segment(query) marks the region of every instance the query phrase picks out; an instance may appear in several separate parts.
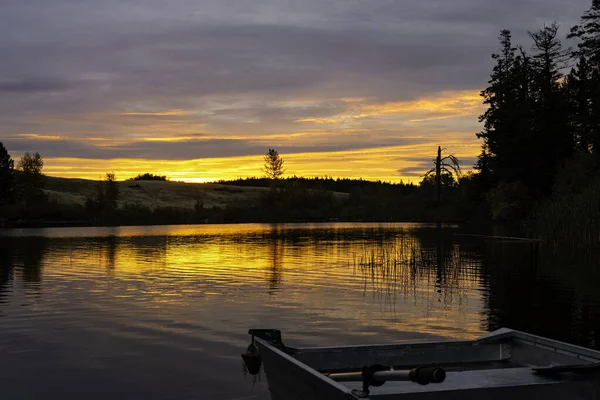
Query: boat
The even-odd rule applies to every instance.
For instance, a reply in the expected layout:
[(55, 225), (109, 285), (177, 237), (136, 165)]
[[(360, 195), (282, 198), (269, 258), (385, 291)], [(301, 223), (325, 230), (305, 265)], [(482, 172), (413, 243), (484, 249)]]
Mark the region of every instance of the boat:
[(295, 348), (284, 345), (280, 331), (273, 329), (250, 329), (248, 333), (252, 336), (252, 342), (242, 357), (249, 373), (258, 374), (263, 366), (272, 400), (354, 400), (358, 399), (413, 400), (477, 400), (590, 399), (600, 399), (600, 352), (510, 329), (502, 328), (473, 340), (444, 341), (313, 348)]

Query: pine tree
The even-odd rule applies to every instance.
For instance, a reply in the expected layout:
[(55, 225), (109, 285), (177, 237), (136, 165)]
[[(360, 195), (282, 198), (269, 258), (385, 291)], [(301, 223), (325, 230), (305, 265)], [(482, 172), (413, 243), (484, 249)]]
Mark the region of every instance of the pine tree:
[(533, 119), (531, 136), (535, 141), (529, 150), (530, 166), (536, 173), (536, 179), (528, 183), (534, 183), (537, 189), (546, 192), (551, 189), (557, 168), (563, 165), (566, 160), (572, 156), (573, 148), (573, 138), (568, 129), (568, 116), (566, 112), (567, 106), (559, 82), (563, 76), (561, 71), (566, 67), (570, 52), (562, 48), (562, 44), (558, 37), (558, 25), (554, 23), (535, 32), (528, 32), (533, 42), (532, 73)]
[(284, 174), (286, 169), (283, 167), (284, 161), (276, 150), (270, 148), (264, 157), (264, 167), (262, 170), (265, 174), (268, 179), (277, 180)]
[(578, 50), (573, 53), (577, 56), (584, 56), (595, 69), (600, 68), (600, 0), (592, 0), (592, 5), (581, 17), (581, 23), (571, 28), (570, 32), (567, 38), (576, 38), (580, 40), (578, 44)]
[(11, 157), (7, 150), (4, 146), (2, 142), (0, 142), (0, 206), (9, 202), (12, 200), (14, 184), (14, 161)]
[(561, 88), (563, 96), (565, 100), (568, 117), (568, 129), (573, 141), (575, 150), (584, 153), (588, 153), (590, 149), (591, 140), (593, 133), (591, 94), (591, 72), (585, 56), (580, 55), (577, 65), (572, 68), (571, 72), (567, 75), (564, 83)]
[(589, 146), (593, 153), (600, 156), (600, 0), (592, 0), (591, 7), (582, 15), (580, 24), (571, 28), (571, 33), (566, 37), (579, 39), (578, 48), (573, 55), (587, 61), (587, 72), (589, 79), (585, 84), (588, 89), (588, 98), (587, 102), (590, 110), (587, 137)]
[(492, 72), (488, 87), (480, 93), (488, 107), (484, 114), (480, 117), (480, 121), (484, 123), (484, 129), (476, 135), (483, 140), (484, 150), (480, 156), (478, 165), (485, 168), (491, 185), (503, 181), (513, 181), (521, 178), (526, 167), (523, 163), (525, 158), (523, 153), (524, 141), (527, 137), (529, 113), (529, 77), (530, 71), (529, 58), (522, 50), (517, 54), (518, 48), (512, 45), (511, 31), (503, 30), (499, 38), (501, 46), (501, 52), (491, 56), (497, 61)]

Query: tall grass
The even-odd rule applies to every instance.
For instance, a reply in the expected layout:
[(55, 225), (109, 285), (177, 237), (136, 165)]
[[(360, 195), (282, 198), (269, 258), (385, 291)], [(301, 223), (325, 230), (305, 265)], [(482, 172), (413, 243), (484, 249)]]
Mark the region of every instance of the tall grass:
[(533, 217), (537, 236), (541, 239), (543, 244), (553, 246), (557, 248), (569, 248), (581, 251), (600, 251), (600, 178), (596, 178), (585, 190), (575, 194), (563, 194), (539, 206), (534, 210)]
[(414, 237), (406, 235), (371, 246), (365, 247), (362, 253), (355, 258), (354, 263), (355, 273), (360, 273), (363, 279), (365, 292), (370, 291), (379, 296), (386, 302), (393, 302), (397, 295), (419, 297), (427, 293), (436, 293), (436, 297), (445, 304), (449, 304), (458, 299), (459, 303), (465, 298), (468, 288), (472, 287), (477, 280), (471, 260), (463, 258), (458, 245), (451, 242), (441, 241), (436, 244), (430, 242), (426, 245)]

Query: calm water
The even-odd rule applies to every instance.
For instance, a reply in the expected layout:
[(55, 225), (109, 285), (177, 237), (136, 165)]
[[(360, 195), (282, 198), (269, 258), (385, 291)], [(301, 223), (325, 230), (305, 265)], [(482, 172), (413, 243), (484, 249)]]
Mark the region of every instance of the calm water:
[(460, 235), (460, 228), (410, 224), (296, 224), (288, 225), (234, 225), (104, 228), (69, 228), (0, 231), (0, 386), (3, 399), (61, 398), (68, 399), (267, 399), (266, 378), (253, 379), (244, 375), (239, 355), (250, 341), (245, 332), (252, 327), (277, 327), (288, 344), (318, 346), (448, 338), (472, 338), (502, 325), (591, 347), (599, 347), (600, 310), (599, 275), (570, 261), (544, 254), (532, 243), (491, 241)]

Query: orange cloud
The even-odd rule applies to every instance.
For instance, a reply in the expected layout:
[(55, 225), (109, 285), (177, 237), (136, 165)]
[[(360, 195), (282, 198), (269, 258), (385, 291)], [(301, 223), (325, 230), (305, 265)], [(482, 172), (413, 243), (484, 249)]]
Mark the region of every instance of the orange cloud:
[(151, 116), (178, 116), (187, 115), (191, 114), (191, 112), (183, 110), (167, 110), (169, 111), (147, 112), (123, 112), (118, 114), (128, 116), (132, 115)]
[(353, 99), (348, 102), (350, 106), (345, 113), (330, 117), (322, 118), (310, 117), (294, 120), (298, 123), (329, 124), (358, 124), (364, 119), (369, 118), (390, 117), (412, 123), (454, 118), (468, 116), (478, 116), (483, 110), (481, 99), (478, 91), (459, 91), (457, 92), (443, 92), (431, 97), (409, 101), (391, 102), (376, 104), (367, 104), (361, 99)]
[(46, 135), (31, 133), (25, 133), (21, 134), (17, 134), (16, 136), (18, 137), (30, 139), (35, 140), (35, 139), (52, 140), (59, 140), (64, 139), (64, 137), (56, 135)]
[[(478, 91), (445, 92), (415, 100), (373, 104), (371, 99), (351, 98), (330, 100), (346, 106), (335, 108), (346, 110), (338, 115), (306, 117), (295, 119), (293, 112), (287, 120), (277, 120), (276, 127), (259, 123), (246, 124), (247, 116), (237, 117), (235, 106), (226, 115), (227, 123), (220, 119), (211, 120), (211, 109), (201, 115), (195, 111), (178, 109), (146, 112), (138, 111), (95, 113), (84, 115), (46, 116), (34, 122), (41, 127), (52, 126), (55, 132), (24, 133), (16, 136), (32, 140), (31, 150), (35, 151), (35, 140), (73, 140), (94, 147), (115, 148), (136, 142), (181, 142), (183, 147), (186, 141), (218, 139), (244, 141), (255, 148), (268, 147), (296, 149), (336, 148), (339, 143), (339, 151), (282, 154), (288, 168), (288, 175), (379, 179), (395, 182), (402, 180), (417, 182), (421, 166), (424, 173), (427, 169), (422, 160), (433, 159), (438, 143), (460, 158), (473, 158), (479, 153), (480, 145), (474, 134), (477, 129), (477, 117), (484, 111)], [(105, 160), (78, 158), (46, 158), (46, 172), (50, 175), (98, 179), (107, 171), (116, 171), (118, 179), (124, 179), (146, 172), (166, 175), (175, 180), (200, 182), (261, 175), (262, 155), (184, 160), (124, 158)], [(273, 105), (279, 109), (319, 109), (320, 101), (305, 99), (281, 102)], [(413, 172), (409, 175), (397, 172), (409, 169)], [(244, 104), (242, 111), (254, 108)], [(341, 150), (345, 148), (360, 148), (360, 150)], [(464, 170), (470, 170), (471, 165), (464, 165)], [(148, 120), (148, 116), (160, 117)]]

